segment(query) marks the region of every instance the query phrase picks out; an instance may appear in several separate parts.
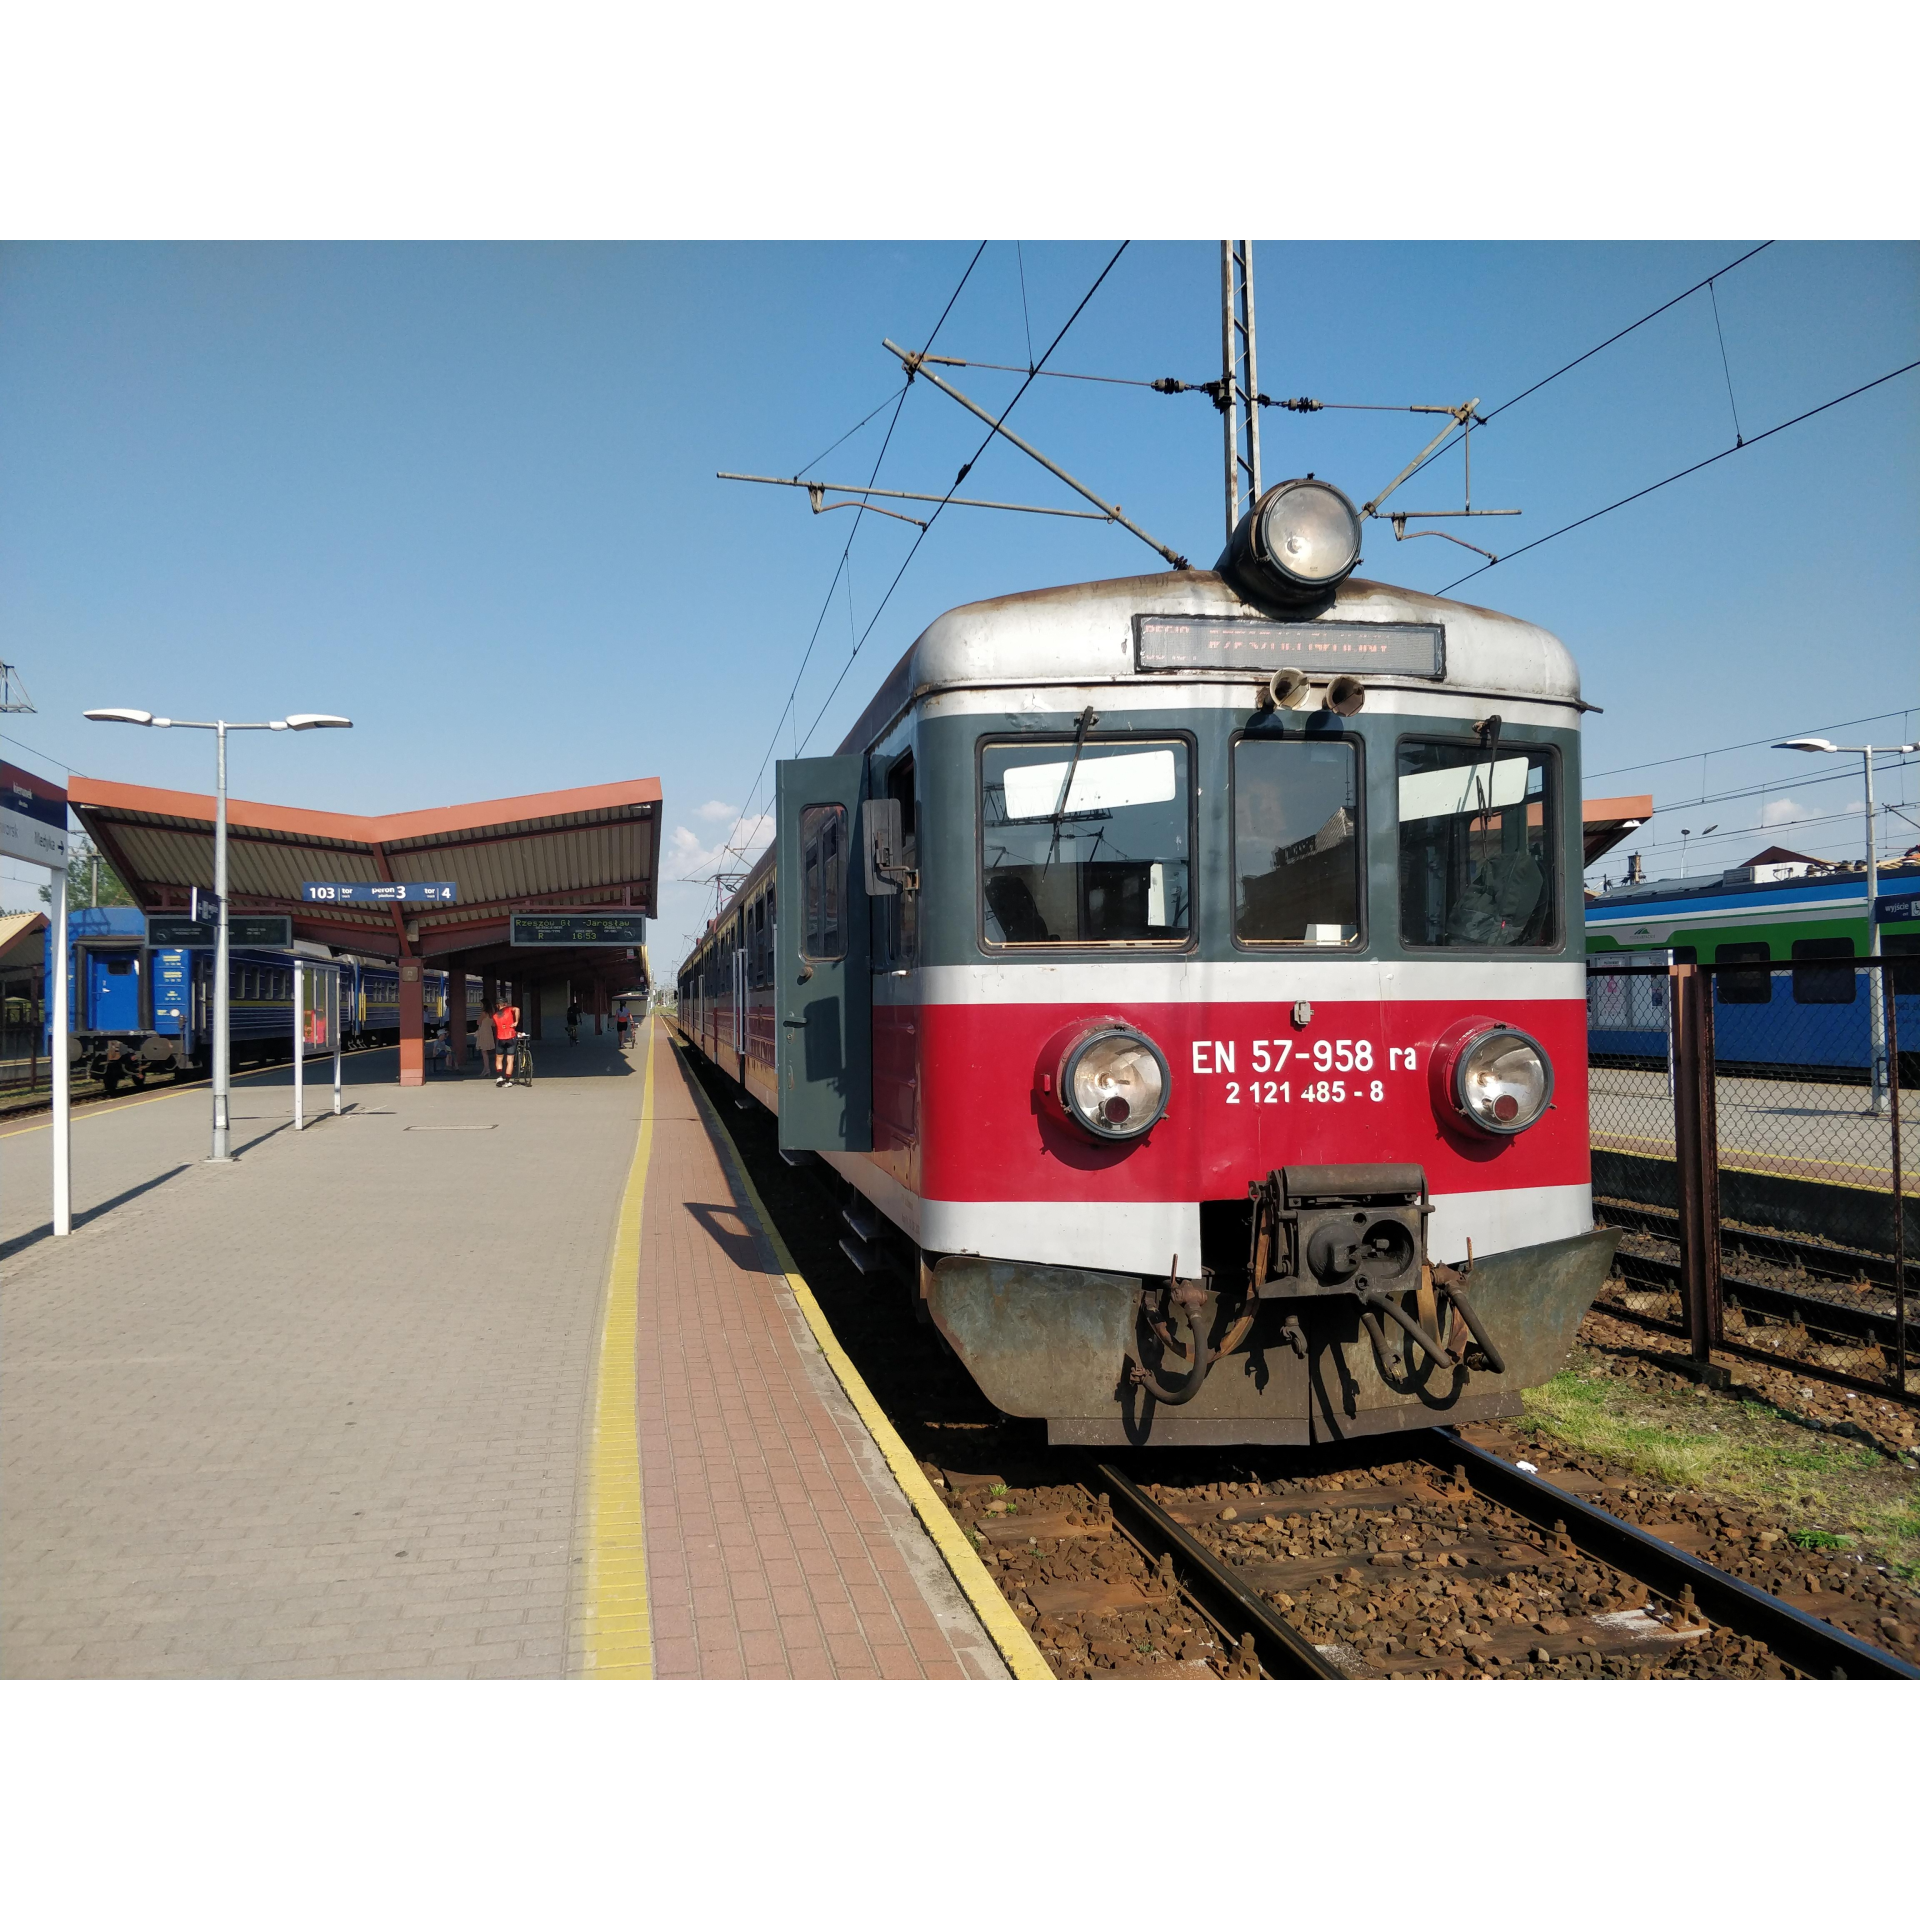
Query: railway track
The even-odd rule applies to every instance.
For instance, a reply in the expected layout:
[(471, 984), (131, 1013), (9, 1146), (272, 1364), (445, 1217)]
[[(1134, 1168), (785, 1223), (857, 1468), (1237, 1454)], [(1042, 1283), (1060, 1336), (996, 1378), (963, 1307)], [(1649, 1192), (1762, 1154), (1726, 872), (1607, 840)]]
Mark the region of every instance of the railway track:
[[(1492, 1677), (1823, 1675), (1854, 1660), (1902, 1667), (1920, 1647), (1920, 1602), (1903, 1577), (1852, 1551), (1791, 1538), (1788, 1520), (1717, 1505), (1708, 1494), (1664, 1486), (1536, 1446), (1535, 1457), (1580, 1502), (1634, 1516), (1633, 1535), (1657, 1530), (1680, 1555), (1635, 1575), (1581, 1544), (1565, 1511), (1536, 1520), (1467, 1479), (1472, 1454), (1442, 1460), (1419, 1438), (1384, 1439), (1301, 1455), (1204, 1449), (1103, 1456), (1047, 1447), (1038, 1426), (996, 1413), (948, 1351), (918, 1322), (905, 1290), (847, 1261), (839, 1193), (811, 1162), (782, 1160), (769, 1125), (732, 1105), (730, 1084), (711, 1075), (721, 1111), (835, 1330), (1049, 1662), (1062, 1677), (1132, 1678), (1483, 1674)], [(1783, 1658), (1773, 1647), (1787, 1630), (1765, 1604), (1763, 1633), (1736, 1628), (1709, 1555), (1784, 1612), (1832, 1612), (1843, 1642), (1838, 1651), (1818, 1632)], [(1534, 1477), (1487, 1468), (1487, 1484), (1518, 1488)], [(1506, 1449), (1500, 1429), (1468, 1436)]]
[[(1894, 1347), (1900, 1331), (1894, 1314), (1853, 1305), (1723, 1272), (1721, 1279), (1722, 1295), (1751, 1315), (1809, 1329), (1864, 1346)], [(1682, 1270), (1679, 1261), (1624, 1251), (1615, 1255), (1615, 1270), (1623, 1277), (1676, 1295), (1680, 1291)], [(1910, 1318), (1905, 1329), (1908, 1354), (1920, 1355), (1920, 1325)]]
[[(1917, 1679), (1919, 1668), (1446, 1429), (1420, 1435), (1415, 1456), (1318, 1484), (1224, 1493), (1217, 1487), (1149, 1492), (1111, 1462), (1094, 1463), (1084, 1485), (1096, 1501), (1084, 1530), (1095, 1533), (1104, 1514), (1155, 1570), (1130, 1598), (1122, 1581), (1017, 1580), (1016, 1605), (1065, 1621), (1068, 1644), (1104, 1611), (1123, 1622), (1091, 1645), (1142, 1644), (1183, 1603), (1212, 1626), (1211, 1658), (1185, 1667), (1237, 1678), (1317, 1679), (1463, 1676), (1569, 1678), (1651, 1673)], [(1029, 1524), (1058, 1541), (1059, 1524), (1013, 1514), (994, 1529), (1011, 1542)], [(1118, 1678), (1152, 1671), (1121, 1662)]]
[[(1826, 1246), (1725, 1222), (1721, 1228), (1722, 1251), (1850, 1285), (1863, 1282), (1892, 1291), (1896, 1284), (1896, 1263), (1892, 1258), (1860, 1250)], [(1676, 1241), (1679, 1231), (1677, 1215), (1651, 1207), (1596, 1195), (1593, 1203), (1596, 1224), (1616, 1225), (1663, 1240)]]

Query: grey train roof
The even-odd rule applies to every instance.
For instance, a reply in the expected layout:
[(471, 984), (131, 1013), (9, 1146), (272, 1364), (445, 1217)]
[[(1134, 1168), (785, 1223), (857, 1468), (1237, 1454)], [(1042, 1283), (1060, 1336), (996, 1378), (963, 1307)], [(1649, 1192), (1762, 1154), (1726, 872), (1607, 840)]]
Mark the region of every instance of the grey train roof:
[[(907, 705), (925, 693), (966, 686), (1081, 685), (1134, 679), (1132, 617), (1139, 614), (1269, 619), (1214, 572), (1193, 570), (1090, 582), (1009, 595), (964, 605), (938, 617), (908, 649), (854, 725), (839, 751), (860, 751), (876, 739)], [(1571, 653), (1554, 634), (1511, 615), (1351, 576), (1312, 620), (1438, 623), (1446, 627), (1446, 687), (1579, 705), (1580, 677)], [(1218, 668), (1183, 674), (1181, 678), (1248, 680), (1248, 669)], [(1367, 676), (1392, 685), (1395, 675)]]

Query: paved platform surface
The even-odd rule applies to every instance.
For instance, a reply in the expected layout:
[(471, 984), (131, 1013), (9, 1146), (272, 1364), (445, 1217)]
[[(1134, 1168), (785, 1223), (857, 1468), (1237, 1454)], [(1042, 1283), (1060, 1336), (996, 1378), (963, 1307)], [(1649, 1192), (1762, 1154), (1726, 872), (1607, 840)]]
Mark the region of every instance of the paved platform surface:
[(680, 1050), (654, 1022), (656, 1121), (642, 1249), (638, 1329), (640, 1441), (656, 1666), (660, 1676), (1004, 1677), (1005, 1669), (820, 1353), (701, 1100)]
[[(399, 1090), (391, 1052), (348, 1061), (350, 1113), (293, 1135), (287, 1069), (235, 1082), (235, 1164), (206, 1165), (206, 1089), (75, 1114), (75, 1235), (47, 1236), (45, 1127), (0, 1133), (0, 1675), (23, 1676), (558, 1676), (580, 1670), (590, 1402), (609, 1259), (641, 1114), (643, 1077), (610, 1038), (544, 1045), (538, 1085), (503, 1091), (479, 1076)], [(997, 1673), (999, 1661), (827, 1369), (729, 1178), (665, 1036), (655, 1031), (655, 1132), (638, 1288), (637, 1398), (657, 1672), (667, 1675)]]

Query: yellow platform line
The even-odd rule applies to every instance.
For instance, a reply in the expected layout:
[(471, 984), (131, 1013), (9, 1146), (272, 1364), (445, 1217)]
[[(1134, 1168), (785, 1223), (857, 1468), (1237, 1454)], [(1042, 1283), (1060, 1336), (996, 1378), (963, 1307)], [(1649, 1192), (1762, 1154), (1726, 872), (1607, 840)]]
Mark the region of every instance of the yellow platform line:
[(639, 1132), (620, 1208), (606, 1294), (596, 1372), (590, 1452), (586, 1572), (582, 1626), (583, 1678), (652, 1679), (654, 1664), (647, 1580), (637, 1413), (637, 1295), (645, 1191), (654, 1125), (654, 1047), (650, 1021), (644, 1035), (647, 1054)]
[(729, 1132), (696, 1077), (688, 1075), (696, 1096), (709, 1115), (787, 1281), (827, 1361), (900, 1486), (1013, 1675), (1017, 1680), (1050, 1680), (1054, 1677), (1039, 1649), (839, 1343), (766, 1208)]

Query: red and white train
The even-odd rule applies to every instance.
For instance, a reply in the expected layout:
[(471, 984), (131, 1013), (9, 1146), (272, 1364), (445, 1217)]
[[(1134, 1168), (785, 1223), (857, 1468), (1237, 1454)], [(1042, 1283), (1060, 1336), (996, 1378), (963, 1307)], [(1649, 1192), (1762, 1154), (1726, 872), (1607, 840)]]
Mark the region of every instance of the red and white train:
[(1509, 1413), (1560, 1365), (1609, 1266), (1617, 1233), (1593, 1230), (1589, 1177), (1577, 668), (1555, 636), (1510, 616), (1356, 579), (1361, 523), (1339, 490), (1311, 478), (1270, 488), (1242, 522), (1217, 568), (1020, 593), (947, 612), (899, 660), (836, 755), (779, 765), (776, 839), (680, 970), (677, 1018), (692, 1042), (777, 1116), (782, 1149), (815, 1152), (848, 1186), (849, 1258), (903, 1266), (933, 1322), (994, 1404), (1070, 1444), (1304, 1443)]

